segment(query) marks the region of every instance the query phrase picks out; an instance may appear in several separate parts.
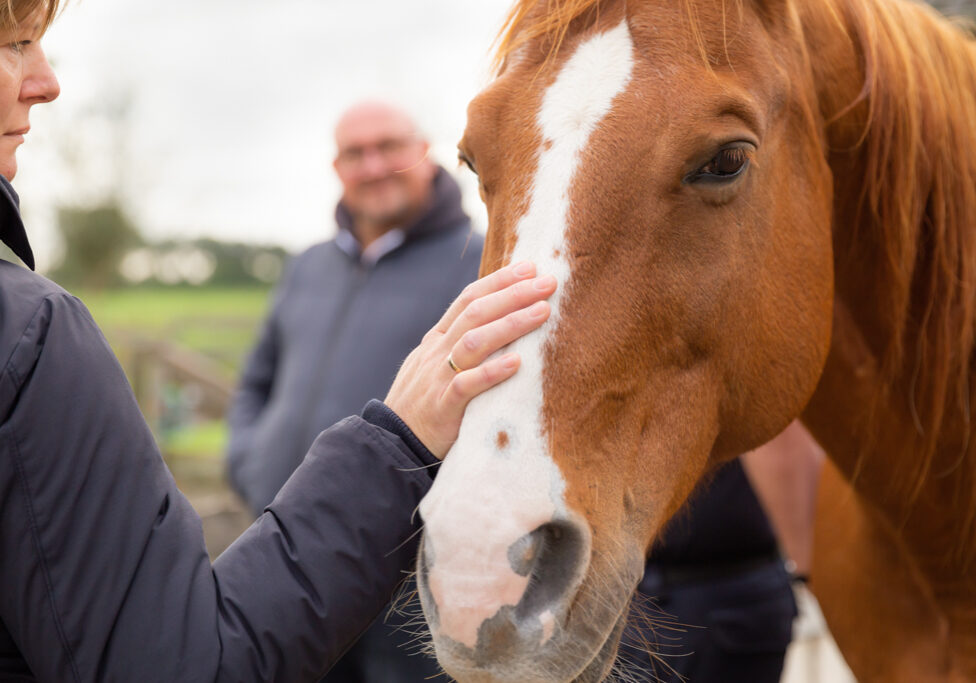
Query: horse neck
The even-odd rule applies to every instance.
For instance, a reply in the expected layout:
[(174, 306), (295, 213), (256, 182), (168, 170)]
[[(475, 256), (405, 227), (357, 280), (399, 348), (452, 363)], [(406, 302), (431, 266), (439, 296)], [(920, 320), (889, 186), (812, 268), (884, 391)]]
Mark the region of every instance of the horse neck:
[(976, 458), (969, 429), (976, 400), (971, 363), (976, 335), (976, 195), (976, 60), (972, 43), (926, 8), (892, 0), (829, 0), (798, 3), (827, 142), (827, 157), (834, 176), (835, 332), (824, 378), (804, 418), (858, 490), (901, 530), (917, 554), (959, 571), (976, 561)]

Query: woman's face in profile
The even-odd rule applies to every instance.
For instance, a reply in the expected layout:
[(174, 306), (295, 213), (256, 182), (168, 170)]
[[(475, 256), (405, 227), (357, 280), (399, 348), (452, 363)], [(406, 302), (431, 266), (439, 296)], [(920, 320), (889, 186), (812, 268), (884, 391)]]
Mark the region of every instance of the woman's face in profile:
[(16, 152), (30, 128), (29, 119), (29, 109), (35, 104), (52, 101), (60, 92), (58, 81), (40, 45), (41, 25), (39, 20), (25, 22), (20, 29), (0, 35), (0, 106), (0, 173), (10, 181), (17, 171)]

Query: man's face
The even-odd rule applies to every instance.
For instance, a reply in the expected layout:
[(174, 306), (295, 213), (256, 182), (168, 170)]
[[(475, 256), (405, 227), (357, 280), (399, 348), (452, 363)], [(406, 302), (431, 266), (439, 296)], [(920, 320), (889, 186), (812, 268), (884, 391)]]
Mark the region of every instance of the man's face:
[(413, 124), (406, 115), (390, 107), (377, 104), (360, 106), (348, 111), (336, 128), (337, 154), (334, 167), (343, 185), (343, 202), (358, 222), (368, 222), (371, 226), (387, 229), (404, 223), (422, 210), (428, 199), (435, 168), (426, 158), (428, 144), (418, 137)]

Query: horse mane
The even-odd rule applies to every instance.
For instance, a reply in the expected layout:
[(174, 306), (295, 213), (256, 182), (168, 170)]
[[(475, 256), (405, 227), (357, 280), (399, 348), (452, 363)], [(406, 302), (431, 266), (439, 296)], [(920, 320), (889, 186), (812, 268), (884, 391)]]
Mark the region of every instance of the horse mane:
[[(976, 527), (976, 460), (972, 453), (970, 424), (974, 397), (970, 380), (976, 333), (976, 60), (976, 45), (960, 30), (925, 6), (889, 0), (839, 0), (865, 73), (860, 97), (828, 122), (828, 128), (857, 106), (867, 111), (858, 151), (866, 165), (857, 205), (857, 215), (842, 218), (861, 234), (855, 237), (873, 253), (879, 283), (877, 307), (887, 332), (880, 359), (882, 402), (907, 400), (918, 437), (916, 457), (890, 473), (897, 489), (907, 491), (910, 504), (918, 500), (925, 485), (936, 482), (936, 489), (951, 496), (962, 538), (971, 538)], [(976, 544), (954, 548), (958, 559), (973, 560)]]

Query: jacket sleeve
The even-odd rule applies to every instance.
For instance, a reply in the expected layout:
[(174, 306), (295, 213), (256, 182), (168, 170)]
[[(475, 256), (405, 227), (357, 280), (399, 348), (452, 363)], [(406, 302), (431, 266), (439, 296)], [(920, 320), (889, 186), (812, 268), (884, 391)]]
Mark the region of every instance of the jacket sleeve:
[(265, 514), (211, 566), (206, 553), (200, 523), (164, 465), (117, 362), (84, 307), (65, 295), (46, 298), (0, 375), (0, 616), (38, 681), (315, 681), (382, 609), (417, 551), (410, 516), (431, 481), (400, 436), (355, 416), (324, 432)]

